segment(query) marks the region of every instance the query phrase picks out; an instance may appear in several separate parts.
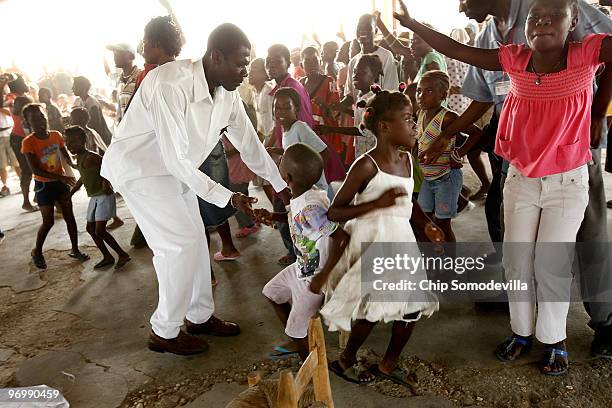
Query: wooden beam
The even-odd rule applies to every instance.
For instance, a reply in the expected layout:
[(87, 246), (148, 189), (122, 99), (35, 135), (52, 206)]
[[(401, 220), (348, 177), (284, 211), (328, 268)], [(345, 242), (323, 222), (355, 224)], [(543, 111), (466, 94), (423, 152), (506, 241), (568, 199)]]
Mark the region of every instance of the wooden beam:
[(334, 408), (333, 400), (329, 378), (329, 374), (327, 362), (326, 350), (324, 334), (320, 318), (311, 319), (309, 326), (309, 350), (312, 352), (316, 350), (319, 364), (316, 367), (313, 377), (313, 381), (315, 396), (316, 400), (324, 403), (329, 408)]
[(277, 400), (277, 404), (279, 408), (298, 408), (298, 397), (294, 385), (294, 381), (293, 376), (290, 370), (286, 370), (281, 373), (280, 377)]

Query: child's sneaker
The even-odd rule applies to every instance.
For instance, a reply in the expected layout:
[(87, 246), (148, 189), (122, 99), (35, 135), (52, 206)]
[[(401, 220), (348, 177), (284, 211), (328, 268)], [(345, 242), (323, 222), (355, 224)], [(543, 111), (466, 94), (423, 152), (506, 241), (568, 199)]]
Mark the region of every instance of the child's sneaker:
[(239, 230), (236, 234), (236, 238), (244, 238), (249, 236), (250, 235), (254, 234), (259, 231), (261, 225), (255, 224), (253, 226), (249, 227), (244, 227)]

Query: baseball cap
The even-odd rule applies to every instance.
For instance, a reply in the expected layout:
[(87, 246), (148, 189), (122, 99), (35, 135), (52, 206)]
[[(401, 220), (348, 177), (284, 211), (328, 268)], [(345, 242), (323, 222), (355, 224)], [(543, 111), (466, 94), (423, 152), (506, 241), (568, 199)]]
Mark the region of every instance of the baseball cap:
[(134, 47), (127, 43), (119, 43), (115, 44), (111, 44), (106, 47), (108, 50), (113, 51), (123, 51), (131, 53), (133, 57), (134, 56), (136, 55)]

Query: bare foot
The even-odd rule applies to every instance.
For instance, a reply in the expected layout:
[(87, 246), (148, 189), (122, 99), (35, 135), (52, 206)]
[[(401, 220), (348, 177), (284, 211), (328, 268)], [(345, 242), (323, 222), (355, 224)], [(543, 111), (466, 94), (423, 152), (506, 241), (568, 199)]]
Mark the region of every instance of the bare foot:
[(26, 211), (27, 212), (35, 212), (39, 210), (40, 209), (36, 206), (32, 206), (34, 205), (27, 203), (29, 204), (26, 204), (22, 205), (22, 209)]
[(94, 266), (94, 269), (100, 269), (109, 266), (113, 265), (115, 262), (114, 258), (112, 257), (106, 257), (104, 258)]
[(115, 269), (119, 269), (121, 268), (131, 260), (130, 256), (127, 254), (126, 254), (119, 257), (116, 266), (115, 264)]

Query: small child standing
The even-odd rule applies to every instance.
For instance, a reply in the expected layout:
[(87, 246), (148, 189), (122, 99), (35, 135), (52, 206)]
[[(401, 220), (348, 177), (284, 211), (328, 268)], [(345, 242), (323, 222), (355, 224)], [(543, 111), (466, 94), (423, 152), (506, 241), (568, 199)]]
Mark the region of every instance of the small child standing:
[[(282, 148), (268, 148), (268, 151), (273, 154), (282, 155), (285, 150), (292, 145), (298, 143), (303, 143), (309, 146), (321, 155), (322, 159), (326, 164), (329, 157), (328, 147), (322, 139), (304, 122), (298, 120), (298, 113), (300, 109), (300, 98), (298, 93), (292, 88), (287, 87), (278, 89), (274, 97), (274, 111), (276, 119), (280, 121), (282, 128)], [(325, 174), (321, 174), (320, 179), (316, 182), (316, 186), (327, 193), (330, 200), (333, 200), (333, 191), (326, 180)]]
[(101, 156), (85, 148), (87, 138), (86, 131), (78, 126), (73, 126), (66, 129), (66, 145), (69, 151), (77, 157), (77, 169), (81, 176), (71, 191), (71, 197), (84, 185), (90, 200), (87, 212), (87, 230), (103, 255), (103, 259), (95, 265), (93, 269), (100, 269), (115, 264), (115, 260), (107, 248), (105, 242), (117, 253), (118, 259), (114, 269), (119, 269), (130, 261), (130, 257), (120, 246), (106, 228), (106, 223), (116, 215), (116, 200), (110, 183), (99, 175), (102, 161)]
[[(404, 3), (400, 2), (401, 12), (394, 15), (402, 25), (413, 31), (437, 50), (452, 58), (491, 71), (505, 71), (510, 78), (509, 91), (500, 115), (495, 152), (510, 163), (504, 190), (504, 231), (503, 264), (507, 281), (518, 280), (527, 284), (527, 293), (508, 292), (512, 335), (495, 349), (495, 354), (501, 361), (513, 361), (525, 355), (533, 344), (533, 335), (545, 345), (545, 354), (539, 366), (543, 374), (557, 376), (565, 374), (569, 367), (566, 345), (566, 326), (571, 297), (573, 246), (558, 243), (575, 243), (589, 200), (589, 177), (587, 164), (592, 158), (590, 150), (591, 113), (595, 75), (603, 64), (612, 62), (612, 37), (608, 34), (590, 34), (580, 42), (573, 42), (571, 38), (580, 17), (577, 0), (536, 0), (531, 2), (525, 30), (527, 44), (502, 46), (496, 49), (482, 49), (461, 44), (412, 19)], [(546, 249), (555, 246), (558, 256), (552, 255)]]
[[(461, 168), (460, 154), (455, 148), (455, 138), (453, 137), (448, 144), (446, 149), (432, 164), (423, 160), (418, 161), (424, 177), (419, 191), (418, 202), (423, 211), (431, 217), (435, 217), (434, 222), (441, 227), (446, 237), (446, 242), (457, 242), (451, 226), (451, 220), (458, 214), (458, 203), (463, 181), (463, 174)], [(449, 91), (450, 83), (449, 76), (443, 71), (427, 71), (422, 77), (417, 86), (416, 95), (420, 110), (418, 116), (417, 129), (418, 149), (419, 153), (427, 150), (430, 145), (437, 141), (443, 129), (447, 127), (458, 118), (457, 114), (444, 106)], [(465, 132), (470, 136), (478, 137), (480, 132), (474, 125)]]
[(24, 107), (22, 116), (33, 133), (24, 139), (21, 148), (34, 175), (35, 183), (35, 197), (39, 207), (43, 221), (37, 234), (36, 245), (31, 254), (33, 264), (40, 269), (46, 269), (47, 265), (43, 255), (43, 244), (54, 223), (54, 204), (59, 204), (64, 219), (66, 223), (72, 247), (69, 256), (80, 261), (87, 261), (90, 257), (79, 250), (78, 241), (77, 227), (73, 211), (70, 193), (70, 187), (75, 184), (74, 178), (65, 176), (62, 164), (62, 159), (73, 167), (73, 163), (66, 149), (62, 135), (58, 132), (48, 130), (48, 124), (45, 109), (42, 105), (33, 103)]
[[(327, 146), (313, 130), (304, 122), (298, 120), (298, 112), (300, 112), (301, 101), (297, 92), (292, 88), (279, 88), (274, 96), (273, 108), (276, 120), (281, 124), (282, 132), (282, 147), (268, 147), (268, 152), (272, 155), (278, 157), (283, 154), (287, 148), (296, 143), (303, 143), (309, 146), (321, 155), (325, 164), (329, 156)], [(296, 257), (288, 226), (282, 223), (277, 225), (284, 244), (289, 253), (277, 261), (282, 265), (289, 265), (295, 262)], [(323, 171), (320, 178), (316, 183), (317, 187), (325, 192), (331, 201), (333, 198), (333, 191), (327, 182)], [(284, 211), (285, 205), (279, 200), (274, 200), (273, 205), (274, 211), (279, 212)]]
[[(87, 126), (90, 117), (87, 109), (77, 107), (72, 110), (70, 114), (70, 121), (72, 126), (79, 126), (86, 132), (85, 149), (102, 156), (106, 151), (107, 147), (103, 140), (97, 131)], [(106, 228), (110, 230), (116, 229), (124, 225), (124, 221), (116, 215), (113, 218), (113, 222)]]
[(339, 224), (328, 220), (327, 213), (329, 202), (325, 192), (315, 187), (323, 172), (323, 162), (319, 154), (306, 144), (297, 143), (287, 147), (280, 164), (280, 172), (290, 189), (293, 197), (290, 202), (290, 213), (270, 213), (262, 209), (254, 210), (254, 213), (261, 222), (269, 225), (273, 222), (289, 222), (292, 240), (297, 252), (297, 261), (276, 275), (263, 289), (263, 294), (269, 299), (285, 328), (285, 333), (292, 339), (292, 343), (276, 350), (284, 353), (297, 352), (304, 361), (308, 355), (307, 333), (310, 319), (317, 313), (323, 301), (320, 282), (326, 280), (348, 243), (349, 237)]
[[(408, 243), (406, 249), (416, 259), (421, 258), (410, 223), (412, 217), (416, 227), (433, 241), (441, 242), (443, 238), (440, 229), (434, 227), (416, 205), (413, 213), (412, 192), (414, 183), (410, 151), (415, 145), (415, 131), (410, 100), (401, 92), (381, 91), (379, 87), (372, 87), (376, 95), (368, 101), (363, 123), (377, 138), (377, 146), (355, 162), (328, 212), (328, 218), (335, 222), (346, 222), (345, 228), (351, 237), (349, 246), (330, 277), (326, 289), (326, 302), (320, 312), (331, 330), (351, 331), (346, 347), (339, 359), (330, 364), (330, 369), (342, 378), (355, 383), (371, 382), (378, 376), (406, 385), (405, 376), (399, 372), (398, 363), (401, 352), (409, 339), (417, 321), (423, 316), (431, 316), (438, 308), (438, 302), (434, 294), (428, 291), (414, 290), (402, 292), (402, 301), (372, 301), (373, 289), (367, 290), (367, 285), (362, 286), (362, 244), (387, 242)], [(386, 353), (381, 362), (359, 373), (349, 373), (357, 363), (357, 353), (377, 322), (393, 322), (391, 337)], [(427, 279), (425, 271), (421, 268), (409, 272), (404, 270), (398, 278), (419, 282)]]

